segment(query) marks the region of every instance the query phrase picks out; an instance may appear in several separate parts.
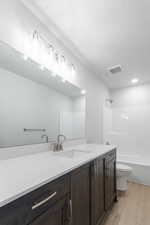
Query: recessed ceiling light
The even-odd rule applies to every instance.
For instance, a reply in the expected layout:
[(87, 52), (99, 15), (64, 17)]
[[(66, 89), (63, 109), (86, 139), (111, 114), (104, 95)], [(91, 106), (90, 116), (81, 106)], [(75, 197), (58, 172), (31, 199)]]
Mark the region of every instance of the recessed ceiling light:
[(84, 90), (81, 90), (81, 94), (83, 95), (86, 94), (86, 90), (82, 89)]
[(139, 79), (137, 78), (135, 78), (130, 81), (132, 82), (130, 83), (135, 84), (139, 82)]

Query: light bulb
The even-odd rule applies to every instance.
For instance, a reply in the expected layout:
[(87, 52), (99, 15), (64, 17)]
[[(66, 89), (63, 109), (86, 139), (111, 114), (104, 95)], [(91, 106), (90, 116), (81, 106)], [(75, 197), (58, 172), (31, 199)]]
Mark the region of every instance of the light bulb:
[(73, 79), (75, 77), (76, 71), (74, 65), (72, 63), (71, 70), (71, 78)]
[(41, 57), (40, 48), (39, 38), (38, 33), (35, 33), (33, 36), (33, 38), (31, 43), (32, 47), (31, 54), (31, 58), (35, 61), (39, 63), (41, 62), (41, 58), (39, 57)]

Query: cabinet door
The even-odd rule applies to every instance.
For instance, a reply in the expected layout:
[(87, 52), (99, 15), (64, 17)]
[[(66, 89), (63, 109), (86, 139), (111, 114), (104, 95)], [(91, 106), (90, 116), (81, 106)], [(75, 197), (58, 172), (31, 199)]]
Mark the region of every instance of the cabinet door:
[(112, 205), (116, 197), (116, 161), (115, 157), (109, 157), (111, 158), (107, 157), (109, 158), (106, 157), (105, 170), (105, 209), (108, 210)]
[(26, 225), (27, 223), (28, 213), (28, 209), (24, 201), (22, 200), (18, 201), (20, 202), (16, 201), (15, 201), (0, 208), (0, 225)]
[(43, 213), (38, 217), (31, 223), (29, 224), (32, 225), (65, 225), (69, 224), (69, 219), (67, 219), (67, 210), (68, 206), (66, 200), (61, 200), (53, 206), (48, 209), (45, 213)]
[(82, 167), (73, 172), (71, 176), (71, 192), (72, 210), (72, 225), (89, 225), (90, 223), (90, 166), (88, 165), (84, 167)]
[(92, 209), (91, 207), (92, 213), (92, 218), (91, 216), (92, 221), (92, 225), (94, 225), (99, 224), (101, 220), (102, 220), (105, 213), (105, 209), (104, 204), (105, 203), (104, 196), (104, 158), (99, 158), (95, 160), (94, 161), (91, 168), (92, 179), (91, 196), (91, 203)]

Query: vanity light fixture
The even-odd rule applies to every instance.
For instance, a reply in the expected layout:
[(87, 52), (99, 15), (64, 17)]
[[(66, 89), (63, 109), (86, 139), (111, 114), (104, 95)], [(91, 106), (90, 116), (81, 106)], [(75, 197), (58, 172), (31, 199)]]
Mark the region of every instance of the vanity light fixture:
[(137, 78), (133, 78), (131, 81), (132, 84), (135, 84), (139, 82), (139, 79)]
[[(47, 70), (51, 71), (51, 75), (55, 77), (57, 75), (66, 79), (62, 79), (63, 82), (65, 82), (68, 76), (68, 80), (69, 79), (71, 75), (72, 77), (75, 75), (76, 71), (75, 67), (72, 63), (68, 61), (66, 57), (59, 52), (57, 50), (49, 41), (44, 35), (40, 33), (36, 30), (34, 30), (32, 36), (32, 40), (33, 41), (26, 43), (28, 44), (28, 46), (30, 42), (30, 52), (26, 54), (32, 54), (28, 56), (38, 63), (41, 64), (39, 67), (42, 71), (45, 69), (49, 69)], [(27, 60), (28, 58), (25, 54), (24, 56), (24, 60)]]
[(84, 95), (86, 94), (86, 90), (82, 89), (84, 90), (81, 90), (81, 94)]

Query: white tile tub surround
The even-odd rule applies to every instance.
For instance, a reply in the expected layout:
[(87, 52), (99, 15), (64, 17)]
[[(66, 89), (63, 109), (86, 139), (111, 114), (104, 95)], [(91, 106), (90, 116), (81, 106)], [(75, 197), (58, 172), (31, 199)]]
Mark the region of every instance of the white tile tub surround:
[(112, 117), (112, 126), (113, 127), (109, 128), (107, 138), (111, 141), (109, 142), (118, 145), (118, 161), (122, 163), (126, 164), (132, 167), (133, 171), (130, 180), (132, 181), (150, 186), (150, 125), (149, 127), (150, 121), (150, 83), (143, 85), (120, 89), (112, 90), (111, 96), (114, 101), (110, 110), (110, 114)]
[(149, 186), (150, 186), (150, 161), (147, 160), (149, 159), (142, 159), (136, 156), (134, 157), (133, 155), (132, 157), (129, 155), (118, 155), (117, 160), (118, 163), (121, 163), (129, 166), (133, 169), (131, 175), (129, 177), (129, 181), (134, 182), (139, 184), (143, 184)]
[(150, 145), (150, 125), (149, 127), (150, 121), (150, 83), (139, 86), (121, 89), (113, 90), (112, 93), (112, 98), (114, 102), (111, 109), (112, 113), (112, 132), (109, 132), (109, 138), (111, 139), (111, 143), (115, 143), (119, 146), (118, 150), (118, 154), (120, 154), (122, 159), (126, 161), (137, 162), (141, 165), (146, 164), (150, 165), (150, 153), (149, 149)]

